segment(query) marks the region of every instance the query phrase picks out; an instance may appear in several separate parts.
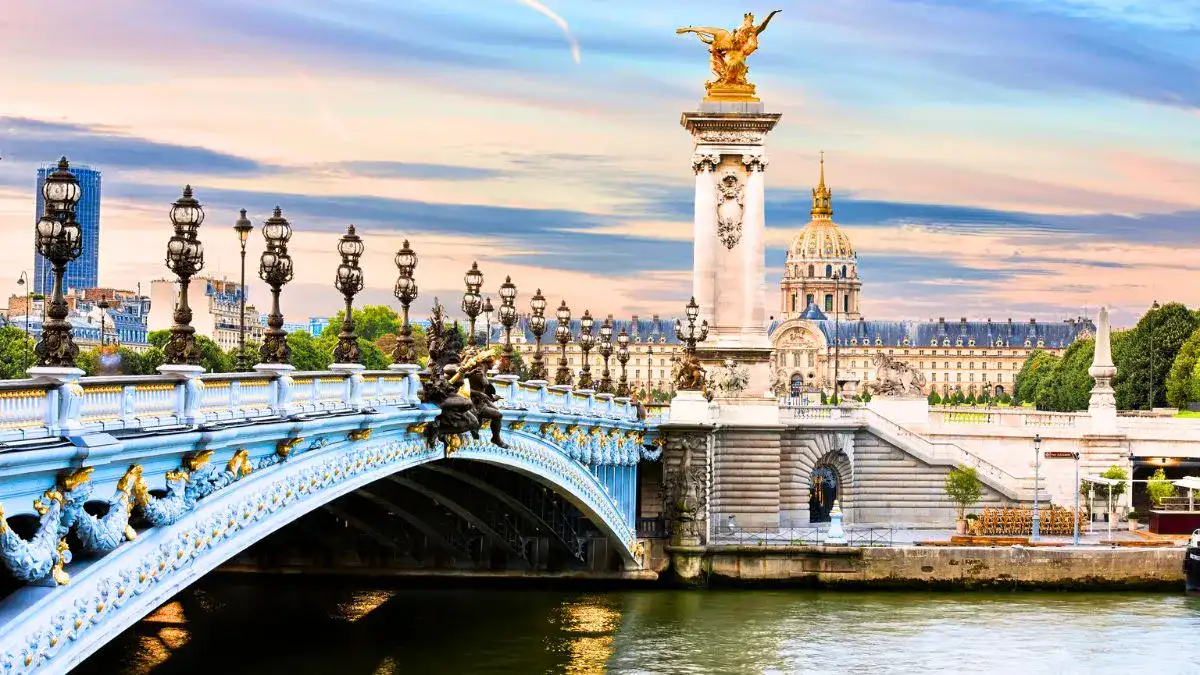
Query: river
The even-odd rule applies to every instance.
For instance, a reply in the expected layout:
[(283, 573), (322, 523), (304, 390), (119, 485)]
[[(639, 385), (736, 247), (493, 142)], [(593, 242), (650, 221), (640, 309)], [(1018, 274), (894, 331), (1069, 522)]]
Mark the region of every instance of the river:
[(992, 673), (1200, 673), (1200, 598), (1155, 594), (845, 592), (800, 590), (780, 591), (600, 591), (388, 589), (293, 580), (275, 581), (215, 578), (187, 590), (120, 636), (74, 671), (82, 675), (254, 674), (337, 675), (540, 673)]

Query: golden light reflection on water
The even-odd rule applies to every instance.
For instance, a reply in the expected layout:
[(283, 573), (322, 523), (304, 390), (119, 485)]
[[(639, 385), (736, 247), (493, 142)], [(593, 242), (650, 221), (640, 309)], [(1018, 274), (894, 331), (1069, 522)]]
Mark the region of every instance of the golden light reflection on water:
[(178, 601), (174, 601), (163, 605), (147, 616), (143, 620), (144, 622), (182, 625), (187, 623), (182, 604)]
[(591, 598), (585, 598), (578, 601), (564, 603), (562, 610), (563, 631), (574, 635), (564, 639), (564, 650), (570, 654), (570, 660), (565, 666), (565, 672), (573, 674), (605, 673), (607, 662), (614, 652), (614, 634), (620, 623), (620, 613), (613, 608)]
[(360, 620), (382, 605), (394, 596), (394, 592), (390, 591), (372, 591), (356, 592), (349, 601), (337, 606), (336, 616), (352, 623)]

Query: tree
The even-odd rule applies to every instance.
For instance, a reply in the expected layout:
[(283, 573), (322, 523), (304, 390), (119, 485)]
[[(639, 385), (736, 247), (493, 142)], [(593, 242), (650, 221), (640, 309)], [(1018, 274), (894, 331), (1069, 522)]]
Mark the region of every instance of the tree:
[[(204, 367), (206, 372), (215, 373), (231, 372), (234, 368), (234, 364), (227, 353), (209, 337), (202, 335), (194, 335), (197, 346), (201, 354), (200, 365)], [(150, 332), (147, 337), (147, 341), (161, 352), (165, 347), (170, 337), (170, 330), (159, 330)]]
[(1099, 499), (1103, 500), (1106, 504), (1113, 503), (1123, 494), (1126, 489), (1128, 479), (1128, 475), (1125, 470), (1116, 465), (1113, 465), (1099, 476), (1103, 478), (1111, 479), (1118, 482), (1112, 486), (1096, 483), (1092, 483), (1094, 495)]
[(1153, 506), (1161, 508), (1165, 500), (1175, 496), (1176, 490), (1174, 483), (1167, 479), (1164, 470), (1160, 467), (1152, 475), (1147, 484), (1147, 492)]
[(259, 363), (261, 343), (254, 341), (248, 341), (243, 349), (235, 347), (231, 349), (227, 352), (227, 357), (232, 369), (237, 369), (239, 365), (239, 351), (243, 355), (245, 365), (247, 370), (252, 370), (253, 366)]
[(23, 329), (11, 325), (0, 328), (0, 379), (15, 379), (27, 377), (27, 370), (36, 363), (36, 356), (34, 350), (34, 341), (26, 335)]
[(942, 404), (942, 399), (936, 389), (930, 391), (927, 399), (929, 405), (938, 405)]
[(974, 392), (970, 392), (965, 400), (965, 404), (969, 406), (974, 406), (977, 402)]
[(289, 349), (291, 353), (289, 363), (299, 371), (319, 371), (326, 370), (331, 362), (332, 357), (330, 353), (322, 349), (317, 338), (313, 337), (308, 331), (295, 331), (288, 334), (286, 338)]
[(1088, 339), (1074, 342), (1048, 372), (1038, 382), (1033, 401), (1039, 410), (1067, 412), (1087, 410), (1093, 381), (1088, 371), (1094, 358), (1095, 341)]
[[(398, 334), (401, 325), (399, 316), (392, 308), (385, 305), (368, 305), (354, 309), (353, 314), (356, 335), (369, 341), (374, 341), (386, 334)], [(345, 312), (341, 309), (330, 321), (323, 331), (321, 337), (331, 336), (335, 337), (340, 333), (345, 316)]]
[(983, 487), (975, 469), (971, 467), (955, 467), (947, 473), (944, 483), (945, 494), (958, 505), (958, 520), (964, 519), (966, 509), (971, 507), (981, 499), (983, 492)]
[(1183, 344), (1176, 356), (1168, 375), (1166, 383), (1166, 393), (1167, 401), (1171, 406), (1181, 409), (1185, 409), (1188, 403), (1200, 399), (1200, 381), (1197, 377), (1197, 366), (1200, 362), (1200, 328), (1197, 328)]
[(1114, 344), (1114, 360), (1118, 370), (1114, 382), (1118, 408), (1127, 409), (1161, 407), (1167, 405), (1167, 391), (1166, 380), (1183, 345), (1197, 328), (1198, 321), (1195, 315), (1180, 303), (1169, 303), (1147, 312), (1129, 333), (1119, 351)]
[(1043, 350), (1039, 349), (1032, 352), (1027, 358), (1017, 376), (1014, 388), (1014, 399), (1025, 402), (1035, 402), (1037, 391), (1042, 381), (1051, 375), (1053, 370), (1059, 362), (1059, 358)]
[(357, 339), (360, 353), (360, 362), (364, 365), (366, 370), (385, 370), (391, 363), (390, 355), (385, 354), (374, 342), (361, 337)]

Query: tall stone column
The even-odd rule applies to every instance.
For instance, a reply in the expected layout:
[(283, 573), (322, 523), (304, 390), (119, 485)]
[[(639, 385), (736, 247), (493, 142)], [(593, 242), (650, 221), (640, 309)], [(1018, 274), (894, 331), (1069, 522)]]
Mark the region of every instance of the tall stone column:
[(765, 295), (765, 188), (764, 173), (769, 162), (763, 155), (746, 154), (740, 158), (747, 171), (743, 222), (744, 240), (742, 266), (743, 319), (741, 325), (741, 338), (744, 343), (753, 345), (768, 344), (766, 328)]
[(694, 256), (693, 295), (700, 306), (701, 318), (713, 324), (714, 320), (713, 312), (716, 304), (716, 248), (717, 240), (715, 171), (720, 161), (720, 155), (698, 152), (692, 156), (692, 167), (695, 174), (694, 218)]
[(1101, 307), (1098, 319), (1098, 324), (1093, 363), (1088, 372), (1094, 381), (1089, 400), (1089, 413), (1091, 417), (1093, 434), (1109, 435), (1117, 433), (1117, 413), (1114, 390), (1111, 383), (1116, 374), (1116, 369), (1112, 360), (1109, 318), (1107, 308)]

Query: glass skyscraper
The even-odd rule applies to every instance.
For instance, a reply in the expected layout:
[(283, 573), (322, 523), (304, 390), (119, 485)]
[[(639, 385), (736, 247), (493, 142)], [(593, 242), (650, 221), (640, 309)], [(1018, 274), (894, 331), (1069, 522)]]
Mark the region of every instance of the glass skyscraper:
[[(68, 264), (64, 280), (64, 291), (71, 288), (92, 288), (98, 286), (99, 234), (100, 226), (101, 172), (81, 165), (72, 165), (71, 170), (79, 181), (81, 192), (76, 218), (81, 228), (82, 242), (82, 252), (79, 258)], [(34, 292), (47, 295), (53, 292), (54, 279), (52, 265), (35, 250)], [(38, 169), (37, 178), (35, 223), (44, 213), (43, 184), (48, 175), (56, 171), (57, 163), (50, 163)]]

